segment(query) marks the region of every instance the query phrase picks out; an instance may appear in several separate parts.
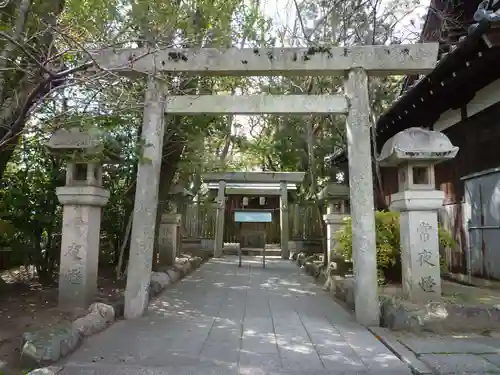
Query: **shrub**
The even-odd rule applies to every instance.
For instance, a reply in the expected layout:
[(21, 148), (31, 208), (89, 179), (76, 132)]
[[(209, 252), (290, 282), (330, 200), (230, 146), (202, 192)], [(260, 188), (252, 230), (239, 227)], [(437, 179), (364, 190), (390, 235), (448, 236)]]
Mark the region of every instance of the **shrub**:
[[(377, 267), (386, 280), (401, 282), (401, 261), (399, 219), (399, 212), (388, 212), (376, 211), (375, 217), (376, 235)], [(352, 225), (351, 216), (345, 219), (345, 225), (335, 234), (336, 244), (335, 252), (346, 259), (352, 259)], [(445, 248), (455, 248), (456, 244), (450, 233), (440, 227), (438, 228), (440, 247)], [(440, 260), (441, 270), (446, 269), (445, 259), (440, 254)]]

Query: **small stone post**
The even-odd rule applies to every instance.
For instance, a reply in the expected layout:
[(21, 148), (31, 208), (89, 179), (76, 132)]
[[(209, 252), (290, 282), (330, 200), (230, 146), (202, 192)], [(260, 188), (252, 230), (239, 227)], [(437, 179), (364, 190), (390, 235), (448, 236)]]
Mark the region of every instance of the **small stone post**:
[(288, 244), (289, 238), (289, 218), (288, 199), (288, 195), (287, 182), (282, 181), (280, 184), (280, 220), (281, 242), (281, 255), (282, 259), (289, 259), (290, 256)]
[[(95, 160), (91, 162), (73, 160), (67, 163), (66, 174), (66, 186), (59, 187), (55, 190), (59, 201), (63, 206), (63, 217), (59, 276), (59, 306), (64, 309), (71, 309), (76, 307), (87, 308), (92, 301), (97, 291), (101, 212), (109, 198), (109, 192), (102, 188), (102, 168), (100, 163)], [(70, 152), (88, 151), (98, 147), (100, 142), (93, 136), (77, 129), (60, 129), (51, 137), (47, 146), (54, 151)]]
[(173, 265), (177, 256), (180, 245), (178, 239), (179, 228), (181, 221), (181, 214), (169, 213), (161, 215), (161, 219), (159, 235), (159, 259), (158, 266), (169, 266)]
[(347, 207), (347, 203), (349, 196), (349, 189), (348, 185), (337, 183), (329, 183), (321, 192), (319, 197), (327, 202), (327, 214), (323, 216), (325, 222), (327, 227), (327, 240), (328, 262), (330, 264), (334, 255), (335, 243), (335, 234), (344, 224), (344, 220), (348, 212)]
[(158, 266), (168, 266), (172, 265), (176, 257), (180, 255), (181, 251), (182, 240), (181, 233), (182, 217), (181, 210), (185, 213), (183, 201), (185, 196), (191, 194), (184, 188), (183, 184), (176, 184), (171, 187), (168, 196), (169, 200), (165, 213), (162, 213), (158, 237), (159, 252), (158, 250), (159, 259)]
[(224, 237), (224, 231), (225, 209), (225, 181), (219, 181), (219, 185), (218, 192), (216, 200), (217, 202), (216, 225), (216, 229), (214, 245), (214, 257), (220, 257), (223, 255)]
[(413, 302), (426, 302), (441, 297), (441, 281), (439, 255), (438, 226), (438, 211), (442, 206), (445, 195), (441, 190), (435, 190), (434, 165), (439, 162), (454, 158), (458, 151), (458, 147), (454, 147), (444, 134), (419, 128), (410, 128), (397, 134), (386, 142), (379, 158), (381, 165), (387, 166), (398, 167), (398, 174), (399, 192), (392, 195), (390, 209), (400, 212), (400, 232), (403, 290), (406, 297)]
[(376, 326), (380, 325), (379, 316), (379, 305), (378, 294), (375, 231), (375, 224), (372, 163), (370, 131), (370, 108), (368, 90), (368, 79), (367, 72), (361, 68), (353, 68), (347, 72), (344, 87), (349, 106), (349, 110), (346, 120), (346, 127), (349, 167), (349, 178), (352, 226), (353, 261), (355, 278), (355, 311), (357, 322), (369, 326)]

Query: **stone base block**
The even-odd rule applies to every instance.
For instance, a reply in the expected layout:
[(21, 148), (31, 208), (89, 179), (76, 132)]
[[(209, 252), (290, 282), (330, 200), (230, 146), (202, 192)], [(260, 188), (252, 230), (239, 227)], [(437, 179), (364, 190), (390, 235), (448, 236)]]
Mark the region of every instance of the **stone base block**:
[(115, 319), (122, 318), (123, 318), (124, 314), (125, 299), (124, 296), (120, 296), (118, 299), (111, 304), (115, 312)]
[(306, 256), (304, 253), (299, 253), (297, 256), (296, 263), (298, 267), (302, 267), (303, 266), (305, 262)]
[(21, 357), (23, 364), (28, 366), (37, 367), (53, 363), (75, 350), (81, 343), (83, 335), (79, 330), (73, 328), (72, 323), (65, 323), (58, 326), (46, 329), (36, 332), (28, 332), (24, 333), (22, 338), (23, 344), (22, 346)]
[(80, 344), (83, 338), (106, 329), (115, 320), (115, 311), (112, 306), (102, 303), (93, 303), (88, 310), (88, 314), (83, 317), (77, 319), (72, 323), (64, 323), (57, 326), (33, 332), (28, 332), (24, 333), (22, 338), (23, 342), (21, 357), (24, 364), (31, 367), (36, 367), (53, 363), (66, 356), (76, 349)]
[(305, 270), (307, 274), (316, 278), (318, 278), (320, 275), (323, 267), (322, 264), (313, 262), (305, 262), (304, 267)]
[(164, 272), (152, 272), (149, 290), (150, 298), (151, 298), (157, 295), (164, 289), (173, 282), (170, 278), (168, 274)]
[[(500, 330), (500, 309), (488, 306), (461, 305), (453, 303), (439, 302), (432, 302), (425, 304), (415, 304), (397, 297), (381, 295), (380, 300), (380, 308), (381, 326), (397, 331), (407, 331), (415, 333), (426, 332), (431, 332), (439, 334), (456, 333), (462, 333)], [(329, 276), (324, 288), (329, 290), (336, 298), (346, 303), (349, 308), (355, 309), (354, 301), (355, 279), (351, 277), (344, 277), (338, 276)]]
[(415, 304), (395, 297), (381, 296), (381, 325), (394, 330), (401, 330), (414, 332), (416, 333), (426, 331), (440, 334), (449, 333), (459, 333), (485, 331), (492, 331), (500, 329), (500, 310), (495, 307), (483, 305), (461, 305), (453, 303), (439, 302), (433, 302), (425, 304)]
[(151, 280), (149, 288), (149, 295), (150, 299), (156, 296), (171, 284), (172, 284), (184, 277), (203, 263), (204, 259), (201, 257), (196, 256), (189, 258), (183, 258), (170, 268), (162, 269), (158, 272), (152, 272), (151, 276)]
[(172, 283), (173, 283), (177, 281), (181, 278), (181, 273), (177, 270), (175, 269), (171, 269), (167, 271), (166, 272)]
[(334, 293), (335, 297), (345, 302), (348, 307), (354, 311), (355, 309), (355, 281), (354, 277), (348, 277), (346, 278), (339, 278), (335, 284)]
[(89, 308), (89, 313), (85, 316), (74, 321), (72, 325), (73, 329), (77, 330), (85, 337), (104, 330), (111, 324), (112, 324), (115, 318), (115, 312), (113, 306), (108, 305), (103, 303), (93, 303)]
[(333, 274), (343, 276), (352, 273), (353, 267), (353, 263), (347, 261), (343, 258), (338, 256), (333, 256), (328, 269), (329, 274)]
[(62, 371), (63, 367), (57, 366), (48, 366), (50, 367), (45, 367), (36, 369), (28, 373), (28, 375), (55, 375)]

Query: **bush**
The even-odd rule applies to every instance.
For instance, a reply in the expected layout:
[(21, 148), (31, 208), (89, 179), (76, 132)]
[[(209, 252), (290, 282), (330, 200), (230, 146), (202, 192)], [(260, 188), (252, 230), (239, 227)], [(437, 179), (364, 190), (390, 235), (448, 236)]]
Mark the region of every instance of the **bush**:
[[(401, 261), (399, 219), (399, 212), (388, 212), (376, 211), (375, 217), (376, 235), (377, 266), (379, 274), (383, 274), (384, 278), (389, 281), (401, 282)], [(352, 225), (351, 217), (346, 218), (344, 227), (335, 234), (336, 244), (335, 252), (346, 259), (352, 259)], [(438, 228), (440, 247), (445, 248), (455, 248), (456, 244), (450, 233), (440, 227)], [(444, 257), (440, 255), (440, 265), (442, 270), (446, 268), (446, 261)]]

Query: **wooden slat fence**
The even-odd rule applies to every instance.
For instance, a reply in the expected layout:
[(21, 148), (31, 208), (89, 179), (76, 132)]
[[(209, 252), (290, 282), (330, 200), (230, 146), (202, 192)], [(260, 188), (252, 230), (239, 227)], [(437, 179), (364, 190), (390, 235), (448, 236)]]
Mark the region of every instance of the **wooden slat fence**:
[[(321, 239), (322, 230), (321, 232), (322, 219), (315, 204), (289, 204), (289, 220), (290, 240), (317, 240)], [(182, 215), (182, 221), (183, 231), (186, 236), (192, 238), (214, 238), (215, 234), (216, 210), (216, 205), (212, 203), (210, 204), (189, 204), (185, 206)], [(227, 207), (225, 215), (225, 222), (224, 241), (227, 243), (239, 243), (240, 239), (240, 229), (239, 224), (234, 222), (234, 208)], [(278, 208), (273, 211), (273, 221), (270, 223), (265, 223), (267, 243), (272, 244), (276, 244), (280, 243), (280, 214)]]

